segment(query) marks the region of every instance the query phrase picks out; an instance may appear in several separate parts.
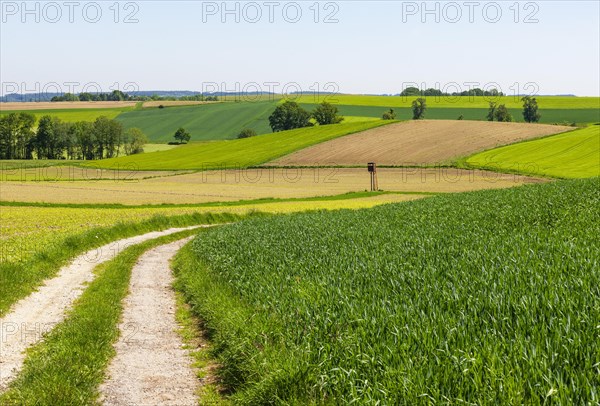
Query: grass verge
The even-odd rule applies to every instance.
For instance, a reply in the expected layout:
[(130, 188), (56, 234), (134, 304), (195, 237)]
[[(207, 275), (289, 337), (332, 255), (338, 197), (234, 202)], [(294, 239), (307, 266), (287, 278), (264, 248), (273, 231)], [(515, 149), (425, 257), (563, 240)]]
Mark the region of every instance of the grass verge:
[(77, 235), (67, 237), (62, 241), (36, 253), (29, 259), (24, 262), (16, 263), (0, 263), (0, 312), (0, 316), (4, 315), (9, 309), (11, 305), (29, 294), (46, 279), (55, 275), (61, 267), (67, 264), (69, 260), (89, 250), (122, 238), (125, 238), (151, 231), (162, 230), (173, 227), (187, 226), (197, 224), (209, 224), (229, 222), (239, 220), (242, 216), (225, 213), (208, 213), (202, 214), (197, 213), (177, 216), (157, 216), (144, 222), (119, 224), (112, 227), (96, 228)]
[(140, 256), (151, 248), (181, 239), (198, 232), (198, 230), (188, 230), (148, 241), (128, 248), (111, 261), (100, 265), (95, 270), (97, 277), (76, 302), (64, 322), (55, 327), (45, 338), (45, 340), (30, 349), (22, 371), (6, 393), (0, 396), (0, 404), (53, 405), (94, 404), (99, 396), (98, 387), (104, 379), (104, 374), (110, 360), (114, 354), (113, 344), (119, 336), (118, 324), (123, 308), (123, 300), (127, 295), (132, 267)]
[(177, 290), (176, 295), (177, 304), (176, 311), (176, 319), (180, 327), (178, 332), (182, 339), (185, 347), (189, 352), (194, 361), (193, 367), (196, 371), (196, 374), (201, 383), (198, 394), (201, 404), (207, 406), (225, 406), (230, 405), (224, 395), (225, 390), (220, 382), (216, 372), (219, 367), (211, 355), (212, 347), (206, 336), (201, 328), (202, 322), (193, 313), (190, 306), (186, 303), (183, 294)]

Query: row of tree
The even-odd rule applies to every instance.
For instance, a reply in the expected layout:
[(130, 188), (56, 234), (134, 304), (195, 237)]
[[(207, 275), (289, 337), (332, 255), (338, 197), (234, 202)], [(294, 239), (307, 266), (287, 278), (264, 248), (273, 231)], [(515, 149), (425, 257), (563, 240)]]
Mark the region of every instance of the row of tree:
[(70, 102), (81, 101), (178, 101), (218, 101), (218, 96), (206, 96), (202, 94), (176, 97), (174, 96), (165, 96), (151, 95), (153, 96), (130, 95), (119, 90), (115, 90), (110, 93), (93, 93), (85, 92), (77, 94), (67, 93), (60, 96), (55, 96), (50, 100), (53, 102), (57, 102), (66, 101)]
[(36, 119), (34, 115), (27, 113), (12, 113), (0, 117), (0, 159), (66, 159), (91, 160), (115, 157), (121, 154), (129, 155), (143, 152), (143, 146), (148, 140), (141, 130), (137, 128), (131, 128), (125, 131), (119, 122), (105, 117), (99, 117), (93, 122), (84, 121), (69, 123), (48, 115), (42, 116), (36, 126)]
[[(538, 105), (535, 97), (526, 96), (520, 99), (523, 103), (523, 107), (522, 114), (525, 122), (531, 123), (534, 122), (539, 122), (541, 116), (538, 110)], [(499, 105), (494, 102), (490, 102), (487, 117), (486, 117), (488, 121), (510, 122), (513, 121), (512, 116), (504, 104)]]
[(495, 97), (504, 96), (503, 92), (499, 91), (495, 88), (488, 90), (483, 90), (479, 88), (469, 89), (471, 90), (466, 91), (449, 93), (441, 91), (440, 89), (431, 88), (423, 90), (416, 87), (408, 87), (399, 94), (401, 96), (484, 96)]
[[(427, 107), (425, 98), (418, 98), (412, 102), (411, 106), (413, 113), (413, 120), (423, 119), (424, 118)], [(383, 113), (382, 118), (384, 120), (396, 120), (396, 114), (394, 110), (390, 108), (389, 110)]]
[[(535, 122), (539, 122), (541, 116), (538, 111), (538, 105), (535, 97), (526, 96), (520, 99), (523, 103), (523, 113), (524, 121), (530, 123)], [(490, 102), (487, 116), (486, 117), (488, 121), (510, 122), (513, 121), (512, 116), (504, 104), (499, 104), (494, 102)], [(424, 98), (418, 98), (411, 103), (413, 115), (413, 120), (423, 119), (427, 108), (426, 99)], [(392, 120), (396, 119), (396, 115), (393, 109), (390, 109), (384, 113), (382, 117), (383, 120)], [(459, 119), (460, 120), (464, 119), (463, 118), (462, 114)]]
[[(269, 118), (269, 122), (271, 127), (274, 132), (312, 126), (315, 122), (321, 125), (340, 123), (343, 119), (338, 113), (338, 108), (326, 102), (321, 103), (311, 114), (295, 102), (289, 101), (278, 106), (274, 112)], [(534, 122), (539, 122), (541, 116), (538, 111), (538, 105), (535, 97), (526, 96), (520, 99), (523, 103), (523, 109), (522, 113), (525, 121), (529, 123)], [(487, 117), (487, 121), (492, 121), (509, 122), (513, 120), (512, 116), (504, 104), (499, 104), (494, 102), (490, 102)], [(424, 119), (427, 108), (426, 98), (420, 96), (411, 103), (413, 115), (412, 120)], [(396, 120), (396, 114), (393, 109), (390, 109), (382, 115), (382, 120)], [(246, 138), (253, 135), (244, 130), (237, 138)]]
[[(268, 119), (273, 132), (289, 130), (299, 128), (314, 126), (316, 123), (320, 125), (326, 125), (340, 123), (344, 118), (338, 114), (338, 108), (326, 102), (324, 102), (317, 106), (312, 113), (302, 108), (298, 103), (291, 101), (288, 101), (278, 106)], [(240, 138), (246, 138), (247, 135)]]

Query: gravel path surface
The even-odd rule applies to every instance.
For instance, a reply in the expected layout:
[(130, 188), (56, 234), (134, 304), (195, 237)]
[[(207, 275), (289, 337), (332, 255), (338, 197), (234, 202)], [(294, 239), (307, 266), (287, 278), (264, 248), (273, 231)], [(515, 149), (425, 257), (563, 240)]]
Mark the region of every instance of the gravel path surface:
[(200, 383), (192, 368), (192, 360), (181, 339), (177, 333), (178, 325), (175, 318), (176, 298), (171, 286), (173, 281), (169, 262), (179, 249), (193, 237), (191, 237), (155, 248), (142, 255), (132, 270), (129, 296), (125, 299), (123, 317), (120, 326), (120, 337), (115, 346), (116, 354), (109, 367), (107, 380), (100, 388), (102, 402), (107, 405), (197, 405), (196, 393)]
[(145, 241), (196, 227), (187, 228), (174, 228), (158, 232), (153, 232), (113, 242), (99, 248), (89, 251), (75, 259), (70, 265), (63, 267), (55, 277), (46, 281), (39, 289), (27, 297), (16, 303), (4, 317), (0, 319), (0, 392), (4, 391), (21, 369), (25, 358), (25, 350), (42, 339), (44, 334), (49, 331), (57, 324), (63, 321), (68, 310), (85, 289), (86, 285), (94, 279), (94, 267), (113, 258), (126, 248)]

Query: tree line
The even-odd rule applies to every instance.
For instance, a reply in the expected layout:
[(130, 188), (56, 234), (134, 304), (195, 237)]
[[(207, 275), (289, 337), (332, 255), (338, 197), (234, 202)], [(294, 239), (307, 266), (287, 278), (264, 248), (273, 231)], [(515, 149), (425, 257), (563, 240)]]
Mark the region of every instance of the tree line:
[(483, 90), (479, 88), (470, 89), (467, 91), (449, 93), (433, 88), (422, 90), (416, 87), (408, 87), (399, 94), (401, 96), (488, 96), (493, 97), (504, 96), (504, 93), (494, 88), (489, 90)]
[(118, 121), (102, 116), (91, 122), (84, 121), (69, 123), (48, 115), (42, 116), (36, 126), (36, 119), (33, 114), (21, 112), (0, 116), (0, 159), (57, 159), (92, 160), (116, 157), (121, 154), (130, 155), (143, 152), (143, 146), (148, 140), (141, 130), (137, 128), (124, 129)]
[[(312, 113), (302, 108), (298, 103), (291, 101), (287, 101), (276, 108), (269, 118), (269, 122), (273, 132), (282, 131), (312, 126), (316, 124), (325, 125), (338, 123), (342, 121), (343, 117), (339, 115), (338, 108), (329, 103), (325, 102), (317, 106)], [(538, 111), (538, 105), (535, 97), (526, 96), (521, 98), (523, 105), (522, 115), (526, 123), (539, 122), (541, 116)], [(513, 121), (512, 116), (504, 104), (498, 104), (494, 102), (490, 102), (487, 117), (487, 121), (493, 121), (508, 122)], [(427, 108), (426, 98), (420, 97), (411, 102), (411, 107), (413, 114), (412, 120), (424, 119)], [(391, 108), (382, 114), (382, 120), (396, 120), (396, 112)], [(244, 129), (238, 136), (238, 138), (247, 138), (256, 135), (252, 130)], [(462, 120), (462, 115), (457, 119)]]
[(115, 90), (110, 93), (93, 93), (85, 92), (77, 94), (67, 93), (60, 96), (56, 96), (52, 97), (51, 102), (60, 102), (65, 101), (69, 102), (84, 101), (218, 101), (218, 96), (206, 96), (202, 94), (176, 97), (174, 96), (165, 96), (151, 95), (153, 96), (130, 95), (119, 90)]
[[(538, 105), (535, 97), (527, 96), (521, 98), (523, 105), (522, 114), (525, 122), (532, 123), (539, 122), (541, 116), (538, 110)], [(495, 102), (489, 102), (489, 107), (486, 119), (489, 121), (508, 122), (512, 122), (513, 118), (505, 104), (499, 104)], [(425, 113), (427, 109), (426, 99), (422, 97), (419, 97), (412, 102), (411, 106), (413, 113), (413, 120), (417, 120), (425, 118)], [(396, 120), (396, 115), (393, 109), (390, 109), (382, 114), (382, 120)], [(463, 117), (462, 115), (458, 119), (462, 121)]]
[[(527, 96), (521, 98), (523, 105), (522, 114), (525, 122), (532, 123), (539, 122), (541, 116), (538, 110), (538, 105), (535, 97)], [(512, 116), (504, 104), (499, 104), (494, 102), (490, 102), (487, 116), (486, 117), (488, 121), (508, 122), (512, 122), (513, 120)]]

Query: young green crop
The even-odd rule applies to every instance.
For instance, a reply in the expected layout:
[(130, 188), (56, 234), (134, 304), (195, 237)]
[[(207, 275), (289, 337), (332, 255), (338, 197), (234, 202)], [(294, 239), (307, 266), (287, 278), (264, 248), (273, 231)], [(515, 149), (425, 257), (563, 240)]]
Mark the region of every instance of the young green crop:
[(595, 404), (600, 398), (600, 348), (598, 344), (600, 313), (600, 223), (600, 190), (597, 178), (501, 190), (438, 196), (424, 200), (366, 210), (292, 215), (245, 221), (201, 234), (194, 242), (194, 251), (184, 250), (176, 261), (178, 283), (212, 335), (216, 353), (224, 367), (222, 377), (234, 390), (233, 400), (236, 404), (347, 403), (408, 405), (444, 403), (493, 404)]
[(584, 129), (530, 141), (523, 142), (486, 151), (475, 155), (464, 161), (469, 167), (484, 168), (501, 171), (507, 171), (537, 175), (549, 176), (561, 178), (583, 178), (600, 176), (600, 126), (593, 125)]
[(174, 141), (173, 136), (177, 129), (182, 127), (191, 134), (191, 142), (200, 141), (234, 139), (243, 128), (251, 128), (259, 134), (271, 132), (268, 121), (268, 117), (274, 110), (277, 104), (274, 100), (264, 102), (234, 102), (220, 103), (192, 106), (185, 106), (158, 108), (157, 107), (134, 110), (121, 114), (118, 118), (125, 128), (137, 127), (141, 129), (148, 137), (151, 142), (165, 142)]

